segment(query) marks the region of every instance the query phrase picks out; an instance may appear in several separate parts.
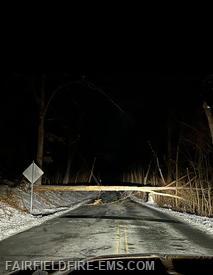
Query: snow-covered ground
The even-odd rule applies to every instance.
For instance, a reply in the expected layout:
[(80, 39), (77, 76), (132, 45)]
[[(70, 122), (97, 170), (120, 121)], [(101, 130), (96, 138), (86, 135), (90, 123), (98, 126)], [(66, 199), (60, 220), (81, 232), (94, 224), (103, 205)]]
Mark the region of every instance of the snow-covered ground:
[(5, 186), (1, 186), (0, 207), (0, 240), (2, 240), (13, 235), (31, 228), (40, 224), (48, 220), (63, 214), (84, 204), (88, 202), (92, 199), (96, 197), (96, 193), (76, 192), (55, 192), (35, 193), (33, 201), (33, 213), (37, 215), (34, 216), (29, 214), (30, 202), (30, 192), (27, 187), (12, 188)]
[(213, 236), (213, 218), (199, 216), (192, 214), (179, 212), (168, 208), (164, 208), (160, 207), (151, 199), (146, 203), (144, 202), (139, 198), (133, 195), (131, 195), (130, 198), (134, 201), (160, 212), (162, 212), (171, 216), (173, 216), (178, 219), (195, 227), (204, 232)]

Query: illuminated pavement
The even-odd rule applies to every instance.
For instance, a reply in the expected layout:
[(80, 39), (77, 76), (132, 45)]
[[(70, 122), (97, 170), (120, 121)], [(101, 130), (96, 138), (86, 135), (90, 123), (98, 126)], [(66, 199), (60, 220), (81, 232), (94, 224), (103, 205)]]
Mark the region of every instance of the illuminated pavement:
[(128, 199), (115, 203), (110, 203), (102, 205), (85, 205), (62, 216), (48, 221), (39, 226), (13, 236), (0, 242), (0, 272), (2, 275), (6, 260), (38, 260), (83, 259), (101, 255), (124, 254), (168, 254), (191, 255), (213, 255), (213, 239), (209, 236), (198, 230), (168, 215), (143, 206)]

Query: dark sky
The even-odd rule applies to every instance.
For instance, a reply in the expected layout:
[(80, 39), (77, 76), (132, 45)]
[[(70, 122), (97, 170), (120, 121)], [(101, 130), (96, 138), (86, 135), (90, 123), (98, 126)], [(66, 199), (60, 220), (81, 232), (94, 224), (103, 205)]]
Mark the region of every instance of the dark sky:
[[(48, 96), (59, 85), (66, 83), (72, 80), (80, 80), (82, 75), (102, 91), (97, 91), (81, 85), (72, 85), (61, 91), (53, 100), (48, 112), (46, 126), (47, 130), (65, 138), (65, 144), (68, 133), (73, 138), (80, 135), (77, 147), (80, 154), (91, 163), (92, 157), (97, 156), (97, 168), (111, 174), (115, 174), (136, 162), (146, 163), (150, 155), (150, 150), (147, 144), (148, 140), (159, 154), (164, 154), (166, 149), (168, 117), (172, 118), (175, 136), (178, 136), (179, 123), (183, 121), (190, 124), (196, 124), (195, 118), (197, 113), (201, 111), (202, 101), (202, 81), (207, 74), (206, 72), (191, 73), (149, 72), (136, 72), (74, 73), (46, 73), (46, 91)], [(0, 160), (2, 169), (8, 173), (17, 176), (35, 156), (36, 146), (36, 107), (33, 95), (33, 89), (39, 90), (41, 73), (12, 73), (5, 75), (4, 83), (1, 94), (1, 152)], [(53, 148), (46, 146), (46, 150), (55, 150), (55, 157), (63, 164), (66, 158), (66, 143), (60, 154)], [(119, 109), (108, 99), (110, 98), (119, 105)], [(106, 93), (109, 98), (105, 97), (102, 92)], [(34, 77), (34, 81), (32, 86), (32, 76)]]

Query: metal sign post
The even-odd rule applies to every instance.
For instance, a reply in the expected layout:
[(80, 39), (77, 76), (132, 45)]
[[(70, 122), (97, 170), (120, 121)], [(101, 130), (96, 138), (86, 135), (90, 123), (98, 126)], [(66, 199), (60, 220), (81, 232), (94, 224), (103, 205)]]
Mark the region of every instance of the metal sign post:
[(31, 165), (23, 172), (23, 174), (28, 180), (28, 182), (29, 180), (31, 184), (30, 207), (30, 213), (32, 213), (33, 209), (33, 184), (45, 173), (35, 164), (34, 160)]
[(33, 187), (34, 173), (34, 162), (33, 160), (32, 167), (32, 174), (31, 189), (31, 193), (30, 208), (30, 213), (32, 213), (33, 205)]

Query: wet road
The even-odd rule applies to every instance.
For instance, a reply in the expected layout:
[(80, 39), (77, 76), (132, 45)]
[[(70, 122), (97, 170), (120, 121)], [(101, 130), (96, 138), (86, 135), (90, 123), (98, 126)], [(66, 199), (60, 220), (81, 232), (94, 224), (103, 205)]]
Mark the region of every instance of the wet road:
[(85, 205), (62, 216), (46, 222), (39, 226), (13, 236), (0, 242), (0, 272), (2, 275), (6, 260), (57, 260), (66, 258), (73, 259), (83, 259), (94, 256), (120, 254), (163, 254), (196, 255), (213, 255), (213, 239), (208, 235), (178, 220), (171, 216), (146, 207), (128, 199), (115, 203), (110, 203), (102, 205)]

